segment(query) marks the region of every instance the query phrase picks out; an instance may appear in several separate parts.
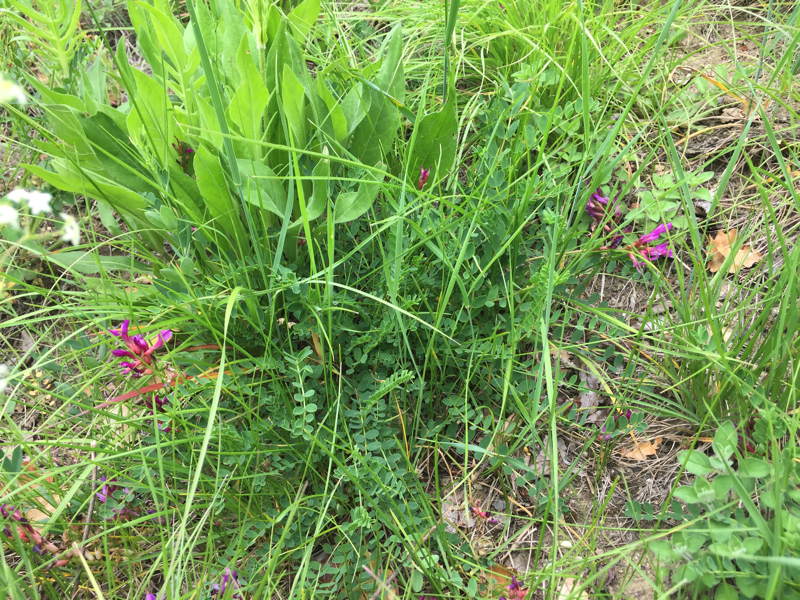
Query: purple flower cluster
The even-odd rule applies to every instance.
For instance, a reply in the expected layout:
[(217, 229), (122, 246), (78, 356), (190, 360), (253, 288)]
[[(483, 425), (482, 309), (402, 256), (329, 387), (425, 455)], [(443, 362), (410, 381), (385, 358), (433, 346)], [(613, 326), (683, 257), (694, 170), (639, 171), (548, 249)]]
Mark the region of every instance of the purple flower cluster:
[[(224, 570), (219, 583), (212, 584), (211, 589), (211, 595), (222, 597), (229, 584), (235, 589), (239, 589), (241, 585), (237, 571), (227, 567)], [(238, 593), (235, 593), (230, 597), (235, 600), (242, 600), (242, 595)]]
[(477, 516), (485, 520), (488, 524), (493, 525), (500, 524), (500, 521), (496, 518), (492, 516), (490, 512), (484, 511), (477, 507), (471, 507), (472, 512)]
[(509, 592), (508, 596), (501, 596), (499, 600), (524, 600), (528, 590), (525, 589), (520, 581), (516, 579), (515, 575), (512, 575), (511, 581), (507, 588)]
[[(125, 349), (114, 349), (111, 354), (116, 357), (130, 359), (119, 362), (123, 374), (136, 378), (151, 372), (151, 368), (155, 363), (154, 353), (173, 337), (170, 329), (161, 330), (152, 342), (148, 343), (143, 335), (129, 335), (130, 320), (124, 320), (117, 329), (110, 329), (109, 333), (115, 337), (119, 337), (126, 347)], [(168, 396), (160, 396), (154, 393), (147, 402), (148, 396), (144, 396), (146, 407), (150, 410), (150, 414), (154, 414), (164, 412), (169, 401)], [(168, 433), (171, 429), (165, 422), (159, 422), (159, 428), (163, 431)]]
[[(634, 266), (638, 268), (646, 261), (651, 261), (660, 257), (673, 257), (672, 251), (669, 247), (668, 242), (664, 242), (653, 246), (646, 245), (656, 241), (663, 235), (673, 228), (673, 223), (660, 224), (651, 232), (643, 235), (629, 247), (633, 250), (629, 254)], [(637, 256), (643, 257), (644, 261), (637, 260)]]
[[(114, 500), (121, 504), (123, 498), (127, 497), (132, 494), (131, 488), (121, 487), (113, 483), (114, 479), (109, 481), (104, 475), (99, 478), (102, 483), (100, 488), (95, 494), (96, 499), (103, 504), (107, 504), (109, 500)], [(132, 518), (138, 516), (138, 513), (134, 510), (125, 506), (120, 506), (112, 509), (113, 514), (109, 519), (115, 519)], [(115, 498), (114, 494), (120, 490), (122, 491), (121, 498)]]
[[(605, 424), (601, 426), (599, 438), (605, 441), (611, 440), (614, 436), (612, 434), (608, 434), (606, 426)], [(625, 417), (629, 423), (632, 416), (632, 411), (628, 408), (625, 412)], [(616, 418), (615, 421), (616, 424)]]
[(420, 168), (420, 173), (418, 178), (417, 187), (420, 191), (424, 187), (428, 180), (430, 174), (430, 170), (423, 167)]
[(162, 330), (152, 342), (148, 343), (142, 335), (129, 335), (129, 320), (124, 320), (118, 329), (108, 330), (111, 335), (121, 338), (127, 349), (115, 349), (111, 351), (113, 355), (120, 358), (124, 357), (132, 360), (121, 361), (120, 366), (123, 370), (123, 374), (130, 374), (134, 377), (141, 377), (146, 371), (148, 366), (152, 365), (156, 359), (152, 354), (172, 338), (172, 331), (168, 329)]
[[(604, 233), (611, 236), (610, 243), (602, 249), (611, 249), (619, 247), (623, 240), (623, 234), (632, 232), (632, 226), (622, 227), (623, 212), (616, 200), (612, 201), (607, 197), (602, 196), (602, 189), (597, 189), (591, 196), (586, 205), (586, 211), (592, 220), (591, 230), (595, 231), (600, 226)], [(634, 242), (627, 246), (628, 254), (634, 266), (638, 269), (647, 261), (652, 261), (660, 257), (673, 257), (667, 241), (653, 246), (648, 245), (659, 240), (661, 236), (673, 229), (673, 223), (660, 224), (650, 232), (641, 236)]]

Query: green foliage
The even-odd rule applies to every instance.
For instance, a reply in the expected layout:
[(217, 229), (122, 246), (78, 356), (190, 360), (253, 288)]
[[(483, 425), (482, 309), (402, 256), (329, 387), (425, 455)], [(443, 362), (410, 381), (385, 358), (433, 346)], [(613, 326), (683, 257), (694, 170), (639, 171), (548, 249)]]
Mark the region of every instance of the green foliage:
[(686, 215), (681, 214), (681, 209), (683, 196), (681, 187), (685, 186), (688, 190), (690, 201), (700, 200), (710, 207), (711, 197), (711, 191), (700, 186), (713, 178), (715, 174), (710, 171), (696, 173), (684, 173), (684, 180), (678, 180), (673, 174), (653, 175), (653, 188), (639, 192), (639, 206), (628, 214), (630, 219), (642, 221), (649, 226), (662, 223), (672, 222), (675, 227), (684, 230), (688, 227), (689, 221)]
[(66, 81), (70, 73), (70, 69), (79, 63), (79, 54), (87, 50), (86, 37), (79, 24), (82, 12), (82, 0), (5, 0), (0, 6), (0, 20), (11, 29), (10, 42), (21, 46), (29, 45), (36, 49), (37, 55), (43, 59), (38, 65), (52, 81)]
[[(108, 599), (207, 596), (226, 568), (237, 568), (243, 597), (499, 597), (490, 583), (509, 556), (529, 560), (524, 584), (549, 597), (626, 595), (614, 586), (638, 565), (648, 538), (664, 564), (653, 584), (659, 594), (738, 596), (739, 592), (791, 598), (798, 543), (796, 441), (797, 302), (799, 254), (792, 225), (780, 220), (795, 204), (792, 145), (766, 114), (730, 148), (747, 163), (746, 184), (732, 188), (723, 173), (713, 199), (703, 188), (721, 165), (718, 154), (701, 163), (673, 147), (683, 124), (714, 116), (722, 90), (706, 88), (702, 101), (663, 101), (673, 88), (673, 56), (663, 54), (696, 20), (716, 24), (720, 16), (701, 3), (410, 1), (361, 4), (289, 0), (133, 0), (123, 3), (131, 23), (107, 29), (105, 0), (80, 27), (99, 26), (104, 35), (69, 48), (73, 65), (61, 78), (58, 48), (27, 75), (25, 46), (9, 45), (15, 80), (30, 82), (34, 107), (3, 112), (35, 187), (54, 186), (57, 206), (81, 215), (88, 239), (79, 249), (56, 245), (58, 221), (36, 217), (36, 241), (17, 228), (2, 240), (10, 293), (0, 299), (0, 343), (14, 376), (0, 405), (4, 443), (0, 491), (14, 505), (54, 507), (46, 526), (62, 550), (80, 544), (87, 560), (56, 569), (20, 538), (0, 537), (3, 579), (12, 598), (71, 597), (87, 572)], [(586, 195), (613, 178), (639, 197), (637, 222), (675, 220), (682, 226), (675, 258), (638, 273), (586, 236)], [(769, 224), (765, 268), (730, 279), (705, 272), (705, 226), (720, 226), (739, 207), (714, 208), (729, 190), (756, 189), (764, 201), (758, 218)], [(663, 508), (630, 500), (671, 485), (664, 450), (677, 438), (665, 435), (658, 458), (635, 469), (617, 468), (618, 447), (634, 434), (660, 434), (664, 416), (695, 432), (722, 422), (709, 453), (692, 450), (680, 455), (691, 484), (678, 488)], [(122, 375), (110, 354), (119, 340), (103, 333), (127, 317), (146, 338), (164, 327), (174, 331), (153, 372), (137, 378)], [(797, 98), (772, 46), (791, 49), (796, 18), (759, 15), (758, 33), (740, 39), (763, 42), (764, 71), (783, 83), (774, 106), (791, 107)], [(115, 400), (165, 377), (163, 411), (146, 393)], [(626, 497), (630, 518), (654, 525), (653, 533), (626, 524), (615, 512)], [(100, 475), (120, 486), (101, 507), (96, 495)], [(709, 223), (698, 223), (692, 201), (710, 201)], [(498, 522), (474, 518), (473, 507), (492, 512)], [(774, 93), (764, 76), (752, 97)], [(431, 170), (427, 183), (417, 190), (420, 169)]]
[[(771, 461), (738, 452), (739, 434), (731, 422), (727, 421), (720, 425), (712, 441), (712, 456), (696, 450), (681, 451), (678, 459), (687, 472), (695, 476), (691, 484), (678, 487), (673, 496), (687, 505), (686, 509), (672, 515), (686, 521), (686, 526), (669, 537), (650, 544), (650, 548), (663, 563), (681, 562), (671, 576), (673, 583), (692, 589), (694, 594), (707, 594), (716, 588), (716, 598), (746, 598), (795, 597), (800, 595), (800, 581), (797, 577), (797, 559), (783, 560), (777, 557), (796, 557), (800, 551), (798, 532), (800, 528), (800, 495), (797, 488), (800, 478), (795, 445), (776, 449)], [(773, 446), (776, 440), (761, 439), (759, 443)]]

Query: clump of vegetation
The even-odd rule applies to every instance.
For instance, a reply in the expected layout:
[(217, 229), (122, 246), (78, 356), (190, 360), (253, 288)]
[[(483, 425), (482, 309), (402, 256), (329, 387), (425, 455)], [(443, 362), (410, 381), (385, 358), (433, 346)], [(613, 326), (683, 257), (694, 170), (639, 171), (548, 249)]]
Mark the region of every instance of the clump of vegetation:
[(0, 411), (2, 434), (0, 473), (0, 570), (8, 598), (516, 598), (791, 598), (800, 595), (800, 520), (797, 381), (800, 354), (798, 150), (798, 9), (781, 3), (746, 7), (683, 3), (408, 1), (361, 4), (307, 0), (9, 1), (0, 7), (4, 73), (0, 79), (0, 123), (9, 142), (0, 199)]

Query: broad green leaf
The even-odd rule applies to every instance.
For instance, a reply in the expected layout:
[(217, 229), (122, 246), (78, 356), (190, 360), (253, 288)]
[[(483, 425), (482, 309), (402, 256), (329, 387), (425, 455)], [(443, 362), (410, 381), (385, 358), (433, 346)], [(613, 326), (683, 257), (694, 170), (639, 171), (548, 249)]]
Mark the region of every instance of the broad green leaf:
[(714, 471), (710, 463), (709, 457), (697, 450), (686, 450), (678, 453), (678, 459), (680, 464), (690, 473), (702, 476), (710, 473)]
[(335, 140), (340, 143), (344, 143), (349, 132), (348, 127), (348, 122), (341, 102), (335, 98), (325, 82), (322, 78), (317, 78), (317, 93), (323, 101), (327, 110), (327, 114), (324, 118), (323, 125), (323, 129), (328, 124)]
[(93, 145), (96, 159), (91, 162), (91, 169), (101, 173), (110, 180), (136, 191), (154, 191), (154, 186), (149, 182), (147, 171), (128, 140), (128, 135), (105, 113), (99, 112), (81, 120), (86, 137)]
[(320, 14), (320, 0), (302, 0), (287, 16), (288, 20), (292, 27), (292, 31), (295, 38), (300, 43), (304, 42)]
[[(325, 212), (328, 202), (330, 190), (329, 181), (331, 171), (330, 160), (326, 158), (319, 160), (312, 172), (313, 179), (312, 184), (313, 191), (306, 208), (309, 221), (314, 220)], [(323, 153), (328, 153), (327, 147), (323, 147)]]
[(712, 442), (712, 446), (716, 454), (725, 461), (732, 456), (735, 451), (738, 444), (738, 436), (735, 427), (729, 420), (721, 424), (714, 437)]
[(389, 152), (397, 136), (400, 120), (397, 104), (403, 101), (405, 84), (401, 60), (402, 52), (402, 36), (400, 27), (396, 26), (383, 43), (381, 66), (372, 85), (365, 85), (365, 95), (369, 96), (369, 106), (365, 110), (365, 116), (351, 136), (351, 152), (366, 164), (375, 164)]
[(240, 46), (237, 64), (240, 74), (241, 82), (230, 103), (228, 111), (231, 120), (238, 128), (242, 136), (254, 143), (243, 142), (239, 144), (247, 157), (254, 159), (260, 158), (260, 147), (257, 143), (260, 139), (263, 131), (262, 121), (269, 98), (269, 94), (255, 61), (250, 52), (247, 40), (243, 39)]
[(144, 155), (155, 155), (159, 162), (159, 167), (166, 168), (178, 158), (172, 146), (175, 136), (176, 123), (172, 111), (172, 107), (163, 86), (154, 79), (137, 69), (131, 68), (129, 72), (135, 81), (135, 90), (128, 90), (132, 100), (131, 111), (127, 118), (128, 131), (131, 139), (142, 151)]
[(50, 166), (56, 171), (49, 171), (37, 165), (22, 165), (30, 172), (55, 187), (64, 191), (80, 194), (90, 198), (107, 202), (119, 212), (139, 219), (143, 218), (144, 211), (150, 204), (148, 200), (139, 194), (104, 178), (102, 175), (85, 170), (77, 171), (74, 165), (62, 159), (51, 160)]
[(713, 501), (716, 496), (715, 492), (709, 481), (703, 478), (697, 478), (692, 485), (692, 487), (696, 494), (698, 501), (708, 503)]
[(342, 107), (348, 126), (348, 134), (352, 133), (365, 117), (370, 105), (370, 95), (366, 93), (364, 84), (356, 83), (344, 97), (342, 101)]
[(196, 102), (199, 114), (199, 118), (202, 125), (202, 132), (203, 138), (209, 141), (217, 150), (221, 152), (223, 147), (223, 136), (219, 125), (219, 121), (212, 105), (209, 100), (198, 95)]
[(175, 203), (179, 205), (184, 217), (194, 223), (201, 223), (205, 220), (203, 203), (196, 179), (183, 172), (179, 165), (176, 164), (169, 172), (170, 189)]
[(770, 466), (766, 461), (752, 457), (748, 457), (739, 462), (737, 473), (742, 477), (755, 478), (760, 478), (767, 477), (770, 472)]
[(671, 544), (666, 540), (656, 540), (649, 543), (648, 546), (653, 553), (662, 561), (667, 562), (671, 562), (677, 559), (678, 555), (674, 550)]
[(125, 256), (107, 256), (98, 254), (94, 252), (71, 251), (43, 253), (42, 257), (63, 268), (87, 275), (94, 275), (98, 273), (110, 271), (122, 271), (140, 273), (149, 272), (149, 268), (144, 264)]
[(245, 201), (268, 211), (283, 218), (286, 202), (286, 192), (280, 180), (271, 168), (259, 161), (241, 159), (237, 161), (243, 185), (242, 195)]
[(241, 44), (246, 42), (254, 56), (257, 50), (252, 34), (244, 22), (243, 12), (231, 1), (227, 0), (215, 3), (218, 14), (217, 41), (217, 55), (219, 62), (217, 77), (220, 81), (227, 80), (235, 90), (242, 83), (237, 65), (237, 58)]
[(61, 104), (50, 104), (46, 106), (47, 116), (50, 132), (65, 146), (59, 154), (64, 157), (67, 153), (75, 160), (89, 160), (94, 157), (94, 151), (85, 136), (78, 114), (74, 108)]
[(227, 185), (224, 172), (219, 158), (210, 151), (204, 147), (200, 147), (195, 153), (193, 164), (198, 187), (207, 208), (213, 220), (212, 226), (220, 228), (231, 238), (242, 231), (239, 225), (239, 212), (236, 207)]
[[(151, 68), (153, 74), (164, 79), (164, 69), (161, 50), (155, 37), (145, 6), (137, 2), (129, 2), (127, 8), (128, 16), (136, 34), (136, 42), (137, 48)], [(117, 64), (121, 67), (129, 65), (124, 49), (124, 45), (119, 44), (117, 54)], [(130, 67), (124, 70), (124, 74), (128, 74), (134, 69)], [(128, 85), (129, 81), (124, 83)]]
[(292, 133), (293, 137), (294, 146), (300, 148), (304, 148), (306, 137), (305, 108), (305, 90), (303, 84), (288, 65), (284, 63), (282, 74), (282, 87), (281, 92), (283, 108), (288, 125)]
[(739, 594), (736, 588), (729, 584), (725, 583), (721, 583), (717, 588), (715, 593), (714, 600), (739, 600)]
[(178, 79), (185, 71), (194, 70), (199, 65), (199, 61), (193, 65), (189, 65), (189, 58), (185, 49), (183, 28), (172, 15), (171, 12), (167, 12), (140, 0), (135, 3), (148, 13), (148, 23), (151, 34), (151, 38), (162, 52), (166, 59), (167, 64), (173, 68)]
[(400, 25), (396, 25), (388, 35), (382, 46), (382, 56), (381, 65), (375, 79), (376, 85), (382, 90), (401, 103), (404, 98), (405, 84), (402, 61), (402, 31)]
[(107, 70), (104, 58), (106, 55), (104, 52), (99, 54), (85, 70), (81, 70), (77, 76), (78, 80), (81, 97), (84, 98), (91, 115), (97, 111), (98, 106), (107, 104), (108, 100), (107, 77)]
[(692, 487), (688, 486), (681, 486), (675, 490), (674, 495), (673, 496), (689, 504), (700, 502), (695, 491)]
[(730, 492), (733, 488), (734, 484), (733, 478), (729, 475), (720, 475), (713, 479), (712, 486), (717, 500), (725, 500)]
[(372, 205), (379, 190), (379, 183), (376, 181), (364, 181), (359, 186), (358, 191), (341, 193), (336, 200), (334, 208), (334, 221), (337, 223), (347, 222), (355, 219), (367, 212)]
[(408, 164), (408, 177), (413, 186), (416, 182), (422, 168), (430, 170), (428, 185), (432, 186), (446, 176), (452, 167), (456, 152), (457, 117), (455, 103), (455, 92), (451, 89), (447, 102), (440, 111), (426, 115), (415, 125), (414, 146)]
[(751, 536), (746, 538), (742, 541), (742, 545), (745, 554), (754, 555), (760, 550), (763, 545), (763, 540), (760, 538)]

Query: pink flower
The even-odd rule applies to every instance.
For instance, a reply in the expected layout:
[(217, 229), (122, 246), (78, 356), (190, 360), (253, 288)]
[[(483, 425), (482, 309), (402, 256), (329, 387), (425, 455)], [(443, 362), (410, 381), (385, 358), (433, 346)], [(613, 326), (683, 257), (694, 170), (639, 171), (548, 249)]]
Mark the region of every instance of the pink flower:
[(417, 184), (418, 189), (421, 190), (424, 186), (428, 180), (430, 174), (430, 170), (423, 167), (421, 167), (419, 176)]
[(102, 503), (106, 503), (108, 499), (118, 488), (118, 486), (108, 484), (106, 476), (102, 475), (100, 479), (103, 483), (100, 489), (96, 492), (96, 496), (98, 500)]
[[(211, 596), (223, 596), (229, 584), (235, 589), (241, 588), (238, 573), (236, 570), (226, 567), (221, 578), (219, 583), (212, 584), (211, 589)], [(241, 600), (241, 595), (237, 593), (233, 593), (232, 598), (237, 600)]]
[[(651, 243), (656, 241), (663, 235), (674, 228), (672, 223), (668, 223), (659, 225), (649, 233), (643, 235), (629, 247), (633, 250), (629, 254), (633, 264), (637, 269), (641, 267), (645, 261), (651, 261), (660, 257), (673, 257), (672, 250), (668, 247), (668, 242), (664, 242), (655, 246), (645, 246), (645, 244)], [(645, 260), (638, 260), (637, 254), (640, 256)]]
[(523, 588), (522, 583), (516, 579), (515, 575), (512, 575), (511, 583), (506, 587), (509, 591), (508, 600), (523, 600), (527, 594), (527, 590)]
[(488, 511), (484, 511), (476, 507), (471, 507), (472, 512), (477, 516), (485, 520), (490, 524), (494, 525), (495, 524), (499, 524), (500, 522), (499, 520), (491, 516), (491, 515)]
[(607, 234), (612, 234), (610, 244), (604, 248), (617, 248), (621, 243), (624, 237), (618, 232), (630, 232), (631, 228), (629, 227), (621, 229), (622, 225), (621, 219), (623, 214), (619, 205), (616, 200), (612, 201), (607, 197), (601, 195), (602, 190), (599, 187), (592, 195), (585, 208), (587, 213), (592, 219), (591, 231), (594, 231), (598, 226), (602, 224), (602, 230)]
[(110, 329), (108, 333), (121, 338), (127, 349), (112, 349), (112, 355), (119, 357), (126, 357), (134, 360), (126, 361), (119, 362), (124, 374), (133, 374), (133, 376), (139, 376), (144, 373), (145, 369), (144, 365), (149, 365), (154, 362), (153, 353), (165, 345), (164, 344), (172, 338), (172, 331), (167, 329), (159, 332), (154, 340), (149, 344), (142, 335), (128, 335), (130, 320), (124, 320), (117, 329)]
[(650, 243), (657, 240), (664, 234), (669, 231), (673, 228), (673, 223), (667, 223), (659, 225), (649, 233), (643, 235), (639, 238), (638, 243), (641, 244)]

